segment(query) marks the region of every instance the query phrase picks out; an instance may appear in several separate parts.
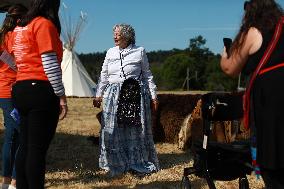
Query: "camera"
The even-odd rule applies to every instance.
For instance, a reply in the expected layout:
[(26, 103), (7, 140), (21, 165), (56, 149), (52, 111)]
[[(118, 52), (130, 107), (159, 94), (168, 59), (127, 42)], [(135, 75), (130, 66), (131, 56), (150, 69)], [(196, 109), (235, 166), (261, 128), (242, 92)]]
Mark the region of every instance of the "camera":
[(232, 43), (232, 39), (230, 38), (223, 38), (223, 42), (226, 49), (226, 51), (229, 58), (230, 55), (230, 50)]

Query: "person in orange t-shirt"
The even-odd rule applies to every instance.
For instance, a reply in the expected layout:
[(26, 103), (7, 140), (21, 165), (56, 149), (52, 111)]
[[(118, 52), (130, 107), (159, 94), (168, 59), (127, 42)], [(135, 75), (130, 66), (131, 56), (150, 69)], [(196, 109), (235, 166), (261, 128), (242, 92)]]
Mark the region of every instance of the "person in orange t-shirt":
[(26, 12), (26, 8), (20, 5), (14, 5), (9, 8), (6, 16), (2, 25), (0, 32), (0, 107), (3, 111), (4, 123), (5, 130), (4, 131), (4, 139), (2, 151), (2, 172), (3, 182), (1, 188), (4, 189), (11, 189), (15, 188), (16, 184), (16, 173), (14, 163), (15, 158), (19, 143), (18, 137), (19, 131), (18, 123), (11, 115), (12, 112), (15, 111), (14, 106), (12, 102), (11, 95), (12, 86), (16, 79), (16, 68), (13, 56), (9, 53), (11, 49), (11, 34), (13, 30), (16, 26), (17, 20), (20, 16)]
[(45, 170), (46, 154), (56, 130), (58, 119), (64, 119), (67, 113), (67, 104), (64, 87), (62, 81), (62, 73), (60, 65), (63, 53), (62, 43), (60, 39), (61, 28), (58, 13), (60, 5), (60, 0), (31, 0), (29, 11), (18, 21), (17, 26), (13, 31), (13, 40), (12, 53), (14, 54), (16, 63), (18, 69), (17, 73), (16, 82), (12, 90), (12, 97), (21, 119), (20, 124), (20, 144), (16, 159), (16, 171), (17, 189), (44, 189), (45, 177)]

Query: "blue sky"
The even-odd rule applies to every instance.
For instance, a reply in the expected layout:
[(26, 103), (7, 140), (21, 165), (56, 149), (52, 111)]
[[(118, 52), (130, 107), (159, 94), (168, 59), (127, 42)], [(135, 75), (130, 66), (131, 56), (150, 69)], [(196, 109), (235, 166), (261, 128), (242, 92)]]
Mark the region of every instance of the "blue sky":
[[(112, 37), (112, 26), (117, 23), (127, 23), (132, 25), (136, 32), (136, 44), (145, 47), (147, 51), (160, 50), (169, 50), (175, 48), (183, 49), (189, 46), (189, 39), (202, 35), (207, 41), (206, 46), (215, 53), (220, 53), (223, 47), (222, 38), (227, 37), (233, 38), (237, 32), (242, 17), (244, 0), (142, 0), (64, 0), (60, 0), (66, 4), (68, 13), (73, 20), (77, 21), (81, 11), (87, 13), (87, 24), (82, 32), (75, 48), (78, 53), (82, 53), (101, 52), (108, 49), (114, 45)], [(284, 0), (276, 0), (283, 8), (284, 6)], [(0, 14), (0, 20), (2, 20), (4, 15)]]

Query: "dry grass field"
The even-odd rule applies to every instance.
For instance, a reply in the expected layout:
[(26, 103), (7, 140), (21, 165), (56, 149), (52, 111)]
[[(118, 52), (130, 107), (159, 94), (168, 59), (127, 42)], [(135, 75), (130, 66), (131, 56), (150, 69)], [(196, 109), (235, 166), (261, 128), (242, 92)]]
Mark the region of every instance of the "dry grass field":
[[(69, 110), (68, 117), (59, 123), (55, 137), (50, 147), (47, 158), (46, 188), (51, 189), (93, 189), (97, 188), (108, 189), (124, 189), (128, 188), (147, 189), (176, 189), (180, 188), (180, 183), (182, 176), (183, 168), (192, 164), (192, 161), (189, 150), (185, 152), (178, 149), (176, 144), (160, 143), (156, 144), (158, 155), (160, 161), (161, 171), (142, 178), (138, 178), (130, 174), (114, 178), (110, 178), (102, 171), (98, 167), (98, 158), (99, 146), (88, 139), (91, 135), (98, 137), (100, 127), (95, 115), (101, 110), (92, 108), (92, 98), (68, 98)], [(204, 179), (199, 178), (194, 176), (190, 176), (193, 189), (204, 189), (208, 188)], [(238, 188), (238, 182), (235, 180), (227, 182), (216, 181), (217, 188), (224, 189), (231, 189)], [(263, 184), (261, 180), (256, 180), (254, 176), (249, 176), (250, 189), (259, 189), (263, 188)], [(0, 140), (2, 145), (3, 139), (3, 126), (0, 128)], [(3, 125), (3, 120), (2, 116), (0, 116), (0, 124)]]

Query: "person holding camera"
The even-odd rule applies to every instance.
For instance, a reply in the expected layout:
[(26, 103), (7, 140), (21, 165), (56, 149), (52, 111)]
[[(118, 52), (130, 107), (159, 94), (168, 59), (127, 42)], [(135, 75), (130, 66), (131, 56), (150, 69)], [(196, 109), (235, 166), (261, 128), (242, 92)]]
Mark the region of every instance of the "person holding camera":
[(244, 123), (246, 127), (255, 130), (256, 138), (256, 161), (260, 168), (260, 172), (265, 184), (266, 188), (280, 189), (284, 188), (284, 129), (283, 125), (284, 119), (284, 97), (284, 76), (284, 37), (283, 28), (284, 24), (283, 9), (273, 0), (251, 0), (245, 2), (245, 11), (240, 29), (229, 50), (230, 55), (229, 57), (225, 47), (220, 64), (223, 71), (230, 76), (238, 76), (241, 72), (249, 77), (244, 98)]
[(157, 111), (158, 101), (157, 103), (156, 86), (154, 83), (152, 74), (149, 68), (149, 64), (146, 53), (144, 48), (135, 45), (135, 32), (132, 26), (125, 24), (116, 24), (113, 28), (115, 47), (108, 50), (103, 64), (99, 82), (96, 89), (96, 96), (93, 102), (94, 107), (100, 107), (102, 102), (103, 109), (101, 121), (100, 142), (100, 148), (99, 167), (106, 171), (112, 176), (118, 175), (129, 171), (136, 174), (142, 175), (151, 173), (159, 170), (159, 164), (153, 140), (150, 105), (154, 112)]

